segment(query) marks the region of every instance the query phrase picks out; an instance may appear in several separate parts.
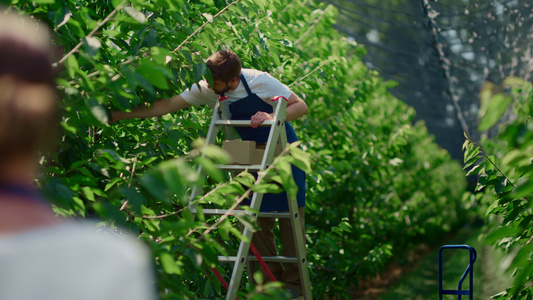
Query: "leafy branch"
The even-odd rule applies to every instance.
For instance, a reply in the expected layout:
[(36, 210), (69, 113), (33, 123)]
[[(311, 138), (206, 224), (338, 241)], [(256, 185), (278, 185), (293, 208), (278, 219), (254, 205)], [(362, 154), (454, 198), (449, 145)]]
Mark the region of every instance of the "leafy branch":
[[(477, 161), (481, 158), (485, 159), (491, 165), (498, 171), (503, 178), (507, 179), (507, 180), (513, 188), (517, 188), (516, 187), (509, 179), (499, 167), (489, 156), (478, 143), (473, 140), (465, 133), (466, 142), (467, 141), (471, 144), (482, 154), (479, 158), (474, 161), (469, 162), (465, 161), (466, 165), (467, 164), (465, 168), (466, 168), (471, 165)], [(477, 157), (480, 154), (476, 154)]]
[(179, 50), (180, 49), (193, 37), (216, 18), (224, 12), (230, 7), (241, 1), (242, 0), (236, 0), (229, 4), (212, 17), (205, 22), (190, 35), (177, 47), (172, 51), (173, 53)]
[[(123, 0), (106, 18), (99, 23), (97, 25), (84, 39), (86, 40), (86, 39), (91, 37), (104, 25), (124, 6), (127, 1)], [(79, 50), (79, 49), (83, 44), (83, 40), (82, 40), (70, 51), (60, 60), (52, 65), (57, 66), (64, 63), (70, 56)]]
[(327, 60), (323, 61), (321, 64), (311, 71), (305, 75), (295, 80), (295, 81), (288, 85), (290, 87), (297, 83), (302, 81), (321, 68), (325, 65), (331, 62), (328, 58)]
[(306, 35), (310, 33), (319, 22), (324, 16), (328, 10), (332, 7), (333, 7), (332, 5), (328, 5), (328, 7), (320, 13), (320, 15), (313, 23), (294, 43), (295, 45), (299, 44), (299, 43)]

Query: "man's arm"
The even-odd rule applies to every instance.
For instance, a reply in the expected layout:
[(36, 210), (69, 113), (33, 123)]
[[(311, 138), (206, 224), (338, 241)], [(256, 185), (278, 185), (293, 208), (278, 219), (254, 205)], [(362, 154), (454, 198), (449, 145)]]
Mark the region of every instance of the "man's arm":
[[(306, 103), (298, 96), (294, 93), (286, 100), (288, 100), (286, 111), (286, 121), (290, 121), (295, 120), (308, 113), (308, 107)], [(272, 120), (274, 114), (267, 114), (269, 113), (259, 111), (251, 117), (251, 127), (256, 128), (262, 123), (267, 120)], [(277, 101), (284, 101), (281, 99)]]
[(166, 114), (193, 106), (184, 100), (183, 96), (178, 95), (168, 99), (160, 100), (155, 101), (152, 105), (148, 106), (148, 104), (144, 103), (135, 108), (131, 112), (117, 111), (112, 111), (112, 118), (111, 122), (113, 122), (124, 119), (141, 118), (159, 117)]
[(308, 107), (306, 103), (299, 96), (294, 93), (292, 93), (288, 100), (286, 111), (287, 111), (286, 117), (286, 121), (290, 121), (295, 120), (307, 114), (308, 110)]

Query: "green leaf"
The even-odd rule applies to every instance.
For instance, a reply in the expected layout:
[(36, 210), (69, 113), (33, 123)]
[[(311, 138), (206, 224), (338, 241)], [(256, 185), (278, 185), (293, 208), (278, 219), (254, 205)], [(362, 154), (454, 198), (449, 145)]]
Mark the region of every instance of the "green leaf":
[(146, 18), (145, 14), (139, 11), (133, 7), (131, 6), (128, 6), (124, 7), (124, 9), (127, 13), (129, 15), (137, 21), (142, 24), (143, 24), (146, 22)]
[(120, 178), (116, 178), (118, 177), (111, 179), (111, 181), (107, 184), (106, 185), (104, 189), (104, 191), (107, 191), (115, 185), (122, 180), (124, 179)]
[(235, 214), (235, 216), (239, 221), (242, 224), (249, 230), (252, 232), (257, 232), (256, 225), (255, 225), (257, 221), (252, 215), (245, 213), (238, 213), (240, 214)]
[(110, 120), (110, 113), (104, 106), (100, 105), (97, 101), (93, 99), (90, 99), (86, 101), (86, 105), (87, 105), (91, 113), (99, 122), (103, 124), (107, 124)]
[(132, 75), (135, 80), (135, 85), (137, 85), (137, 84), (144, 88), (147, 92), (153, 95), (155, 92), (154, 88), (150, 81), (149, 81), (144, 77), (139, 74), (135, 73), (132, 73)]
[(190, 208), (189, 207), (185, 207), (182, 211), (182, 215), (184, 220), (189, 223), (195, 222), (194, 221), (194, 216)]
[(66, 121), (61, 121), (60, 123), (61, 127), (69, 132), (74, 133), (74, 134), (77, 133), (78, 128), (74, 126), (69, 125)]
[(91, 188), (86, 186), (81, 188), (83, 189), (82, 190), (87, 199), (91, 201), (95, 201), (95, 197), (93, 192)]
[(481, 115), (485, 115), (488, 109), (491, 98), (493, 97), (496, 92), (497, 88), (497, 86), (491, 82), (484, 82), (482, 86), (479, 94), (480, 104), (480, 109), (478, 113)]
[(219, 226), (219, 233), (222, 239), (226, 241), (230, 240), (229, 233), (231, 230), (232, 225), (226, 218)]
[(288, 47), (292, 47), (292, 43), (291, 41), (287, 39), (283, 39), (281, 42), (282, 44)]
[(494, 187), (497, 194), (500, 194), (505, 191), (504, 190), (508, 183), (508, 179), (504, 177), (500, 177), (502, 178), (499, 178)]
[(245, 171), (245, 172), (240, 173), (239, 176), (238, 176), (233, 179), (245, 187), (250, 187), (254, 184), (255, 180), (255, 177), (251, 174)]
[(483, 169), (481, 165), (477, 165), (473, 167), (467, 172), (466, 176), (476, 175), (477, 174)]
[(214, 79), (210, 69), (208, 68), (206, 68), (206, 72), (205, 73), (204, 78), (210, 86), (214, 86)]
[(530, 83), (527, 82), (527, 81), (519, 77), (516, 77), (512, 76), (504, 79), (502, 83), (502, 86), (507, 87), (524, 86)]
[(487, 105), (486, 112), (482, 115), (480, 109), (480, 122), (478, 128), (479, 131), (484, 131), (489, 129), (495, 125), (507, 109), (512, 100), (510, 96), (503, 94), (496, 94), (490, 98), (489, 102)]
[(203, 262), (203, 258), (201, 254), (191, 249), (186, 249), (185, 253), (189, 258), (191, 262), (193, 262), (195, 268), (199, 268), (202, 264)]
[(174, 58), (174, 54), (170, 51), (166, 49), (159, 47), (152, 47), (150, 52), (153, 59), (157, 64), (162, 65), (166, 64), (168, 59), (168, 61), (169, 61)]
[(284, 187), (287, 194), (290, 198), (296, 198), (297, 192), (298, 192), (298, 188), (294, 181), (293, 177), (292, 176), (292, 167), (290, 163), (286, 161), (281, 160), (276, 166), (276, 169), (279, 170), (279, 175), (282, 177), (283, 181), (283, 187)]
[(169, 274), (183, 275), (183, 270), (178, 265), (172, 256), (167, 252), (162, 252), (159, 254), (159, 258), (162, 266), (165, 272)]
[(503, 226), (491, 232), (485, 239), (486, 242), (490, 244), (495, 243), (506, 237), (512, 237), (519, 233), (522, 230), (515, 225), (510, 225), (508, 226)]
[[(531, 274), (533, 274), (533, 263), (531, 260), (527, 260), (515, 274), (515, 278), (513, 282), (513, 285), (510, 292), (514, 296), (510, 299), (525, 299), (522, 297), (518, 297), (519, 292), (527, 286), (531, 279), (530, 278)], [(531, 293), (530, 296), (526, 299), (531, 299)]]
[(520, 249), (516, 254), (511, 265), (510, 264), (510, 268), (514, 269), (515, 268), (519, 268), (527, 265), (532, 263), (531, 258), (532, 253), (533, 249), (533, 244), (529, 243), (530, 244), (523, 245)]
[(112, 0), (111, 2), (113, 6), (113, 7), (117, 8), (121, 7), (119, 6), (125, 1), (121, 0)]
[(166, 187), (163, 183), (151, 174), (147, 174), (143, 176), (142, 176), (140, 180), (140, 182), (145, 189), (156, 199), (161, 201), (168, 202), (169, 198)]
[(146, 200), (144, 196), (138, 192), (135, 188), (123, 186), (119, 188), (120, 191), (125, 197), (128, 202), (133, 208), (135, 212), (140, 213), (142, 205), (146, 202)]
[(224, 164), (228, 162), (229, 162), (230, 159), (229, 154), (222, 150), (220, 147), (212, 145), (208, 145), (207, 147), (203, 147), (201, 150), (203, 154), (210, 158), (215, 162)]
[(200, 156), (195, 158), (195, 161), (202, 166), (208, 175), (212, 177), (215, 181), (219, 182), (224, 180), (224, 177), (222, 171), (218, 168), (216, 166), (213, 162), (213, 161), (205, 157)]
[(205, 13), (201, 14), (205, 17), (208, 22), (212, 22), (213, 21), (213, 17), (212, 15), (207, 13)]
[(464, 168), (467, 168), (473, 164), (479, 159), (478, 155), (480, 154), (480, 148), (475, 145), (471, 143), (469, 143), (464, 151), (464, 161), (465, 165)]
[(517, 149), (513, 149), (509, 151), (508, 151), (502, 161), (503, 164), (515, 167), (528, 166), (532, 164), (530, 162), (531, 158), (528, 152), (529, 151), (524, 151)]
[(290, 152), (291, 156), (297, 161), (292, 161), (295, 165), (306, 173), (308, 173), (312, 172), (312, 169), (309, 155), (295, 144), (295, 145), (292, 144), (288, 147), (290, 148)]
[(74, 55), (70, 55), (65, 62), (66, 68), (67, 66), (67, 71), (68, 73), (71, 78), (74, 78), (76, 73), (79, 69), (79, 65), (77, 60), (75, 56)]
[(216, 49), (214, 37), (209, 34), (206, 32), (204, 32), (200, 37), (201, 39), (205, 44), (211, 52), (215, 52)]
[(199, 63), (201, 64), (196, 64), (193, 66), (194, 80), (197, 82), (201, 80), (203, 79), (201, 78), (205, 75), (207, 67), (205, 63)]
[(155, 86), (162, 89), (168, 89), (169, 87), (165, 76), (161, 68), (157, 65), (147, 60), (143, 60), (137, 68), (137, 72), (150, 83)]
[(262, 182), (258, 184), (251, 187), (252, 191), (265, 194), (265, 193), (269, 193), (276, 194), (283, 192), (283, 188), (281, 187), (277, 184), (271, 183), (266, 183)]
[(264, 8), (268, 5), (267, 4), (266, 0), (253, 0), (254, 4), (260, 7), (260, 9), (266, 9)]
[(175, 161), (170, 161), (166, 162), (163, 162), (158, 168), (162, 175), (165, 183), (168, 188), (172, 194), (177, 194), (180, 198), (185, 192), (185, 188), (183, 185), (183, 181), (177, 167), (178, 167)]
[(519, 198), (527, 196), (533, 193), (533, 185), (529, 178), (524, 178), (520, 185), (518, 185), (511, 195), (511, 196), (515, 198)]
[(86, 39), (85, 40), (87, 45), (95, 51), (99, 49), (102, 45), (100, 41), (97, 37), (86, 37)]

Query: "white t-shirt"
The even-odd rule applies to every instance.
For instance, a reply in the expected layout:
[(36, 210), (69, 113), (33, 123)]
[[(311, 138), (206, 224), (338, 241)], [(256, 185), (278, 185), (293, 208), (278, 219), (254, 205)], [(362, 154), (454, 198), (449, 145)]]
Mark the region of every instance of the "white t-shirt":
[[(288, 87), (272, 76), (268, 73), (252, 69), (242, 69), (242, 74), (251, 90), (251, 92), (255, 94), (269, 104), (272, 106), (271, 99), (276, 96), (282, 96), (288, 99), (292, 92), (289, 87)], [(197, 84), (195, 84), (190, 88), (180, 94), (186, 102), (192, 105), (208, 105), (213, 108), (218, 99), (218, 95), (208, 88), (208, 84), (204, 79)], [(229, 98), (226, 100), (230, 103), (240, 100), (248, 96), (248, 94), (241, 80), (236, 90), (230, 90), (224, 94)], [(200, 84), (201, 89), (197, 88)]]
[(72, 222), (44, 229), (40, 229), (0, 240), (0, 299), (5, 300), (156, 300), (155, 276), (150, 255), (145, 246), (133, 237), (97, 232), (93, 224), (80, 224)]

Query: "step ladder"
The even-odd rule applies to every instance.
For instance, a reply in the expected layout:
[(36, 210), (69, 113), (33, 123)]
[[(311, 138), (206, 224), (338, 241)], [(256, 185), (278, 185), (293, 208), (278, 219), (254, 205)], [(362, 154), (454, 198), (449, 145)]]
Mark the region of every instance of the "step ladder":
[[(289, 196), (289, 212), (260, 212), (258, 217), (290, 218), (297, 253), (296, 257), (270, 256), (261, 256), (265, 262), (294, 263), (298, 264), (303, 293), (299, 299), (312, 300), (306, 253), (306, 247), (298, 212), (297, 199)], [(275, 150), (279, 141), (283, 150), (287, 143), (285, 124), (287, 101), (282, 97), (276, 97), (272, 99), (274, 106), (274, 120), (263, 122), (260, 127), (270, 127), (269, 135), (261, 165), (216, 165), (219, 169), (231, 171), (244, 171), (257, 172), (265, 169), (273, 162)], [(233, 269), (228, 288), (226, 299), (231, 300), (236, 299), (245, 264), (259, 259), (254, 256), (249, 256), (250, 244), (253, 234), (245, 225), (242, 234), (245, 238), (241, 240), (236, 256), (219, 256), (219, 262), (225, 262), (234, 263)], [(217, 101), (206, 139), (206, 145), (215, 143), (217, 135), (222, 127), (225, 131), (225, 138), (234, 138), (232, 127), (251, 127), (251, 120), (231, 120), (229, 116), (229, 106), (228, 101)], [(211, 209), (202, 209), (203, 215), (221, 215), (252, 214), (248, 211), (242, 210)], [(249, 207), (256, 211), (260, 210), (263, 194), (254, 192)], [(203, 186), (197, 185), (191, 190), (190, 205), (192, 212), (196, 213), (195, 205), (191, 204), (195, 197), (202, 195)], [(199, 167), (199, 175), (205, 178), (205, 172)]]
[[(463, 296), (469, 296), (469, 300), (473, 300), (473, 266), (477, 256), (476, 250), (472, 247), (468, 245), (445, 245), (440, 248), (438, 260), (439, 260), (439, 300), (443, 300), (442, 295), (457, 295), (459, 300), (461, 300)], [(446, 249), (467, 249), (469, 252), (469, 264), (459, 281), (457, 290), (444, 290), (442, 282), (442, 273), (443, 269), (442, 264), (442, 252)], [(469, 273), (469, 290), (462, 290), (462, 284), (466, 277)]]

